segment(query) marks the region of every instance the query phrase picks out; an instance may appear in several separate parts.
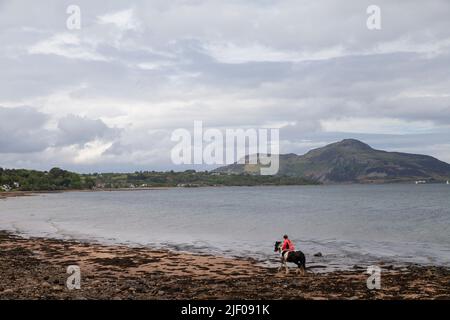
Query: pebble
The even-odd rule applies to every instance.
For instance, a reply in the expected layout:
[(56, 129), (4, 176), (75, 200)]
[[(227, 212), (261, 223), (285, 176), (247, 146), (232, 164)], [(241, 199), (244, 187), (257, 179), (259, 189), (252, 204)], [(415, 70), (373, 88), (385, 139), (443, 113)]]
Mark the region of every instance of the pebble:
[(13, 293), (15, 291), (12, 289), (7, 289), (1, 292), (3, 294)]

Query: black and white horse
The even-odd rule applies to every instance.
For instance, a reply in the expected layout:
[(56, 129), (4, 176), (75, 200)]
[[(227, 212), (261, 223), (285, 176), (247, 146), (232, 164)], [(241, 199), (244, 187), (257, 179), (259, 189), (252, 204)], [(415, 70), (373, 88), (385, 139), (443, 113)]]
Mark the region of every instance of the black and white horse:
[(289, 268), (288, 270), (287, 262), (293, 263), (297, 264), (298, 268), (297, 271), (302, 273), (300, 274), (305, 275), (306, 271), (306, 264), (305, 255), (300, 251), (282, 251), (282, 242), (279, 241), (275, 242), (275, 247), (274, 251), (279, 253), (281, 258), (281, 265), (278, 270), (280, 271), (284, 265), (287, 275), (289, 272)]

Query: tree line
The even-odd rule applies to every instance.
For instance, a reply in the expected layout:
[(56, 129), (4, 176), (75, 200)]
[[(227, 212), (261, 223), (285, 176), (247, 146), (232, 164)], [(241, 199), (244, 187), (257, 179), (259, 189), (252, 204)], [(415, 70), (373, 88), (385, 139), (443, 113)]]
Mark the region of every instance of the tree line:
[(315, 182), (304, 178), (287, 176), (267, 176), (244, 174), (232, 174), (202, 171), (188, 170), (181, 172), (168, 171), (164, 172), (148, 171), (142, 171), (131, 173), (104, 173), (80, 174), (68, 171), (58, 168), (54, 168), (49, 171), (43, 171), (20, 169), (8, 169), (0, 168), (0, 191), (48, 191), (69, 190), (127, 188), (164, 187), (191, 187), (214, 186), (246, 186), (269, 185), (299, 185), (316, 184)]
[(9, 190), (28, 191), (54, 191), (59, 190), (90, 189), (95, 186), (95, 181), (89, 177), (85, 176), (58, 168), (53, 168), (49, 171), (43, 171), (19, 169), (6, 169), (0, 168), (0, 187), (5, 191)]

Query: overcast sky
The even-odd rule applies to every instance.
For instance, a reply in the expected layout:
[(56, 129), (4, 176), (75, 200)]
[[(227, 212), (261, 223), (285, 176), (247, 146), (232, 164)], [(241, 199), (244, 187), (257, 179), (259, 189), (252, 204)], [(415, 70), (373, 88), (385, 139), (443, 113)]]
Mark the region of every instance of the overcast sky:
[[(171, 132), (177, 128), (192, 129), (194, 120), (202, 120), (206, 127), (223, 128), (280, 127), (281, 153), (300, 153), (345, 138), (357, 138), (379, 149), (428, 154), (450, 163), (450, 2), (446, 0), (354, 0), (350, 1), (250, 0), (48, 1), (0, 0), (0, 167), (48, 169), (54, 166), (85, 172), (181, 169), (170, 162), (170, 151), (175, 143), (170, 141)], [(371, 3), (381, 7), (381, 30), (368, 30), (366, 9)], [(78, 5), (81, 10), (81, 30), (69, 30), (66, 26), (68, 5)]]

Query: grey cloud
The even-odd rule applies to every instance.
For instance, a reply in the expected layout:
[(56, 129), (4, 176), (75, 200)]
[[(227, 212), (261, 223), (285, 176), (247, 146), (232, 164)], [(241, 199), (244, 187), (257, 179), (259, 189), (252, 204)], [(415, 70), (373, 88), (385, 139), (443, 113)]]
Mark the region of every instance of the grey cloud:
[(0, 153), (26, 153), (42, 151), (46, 149), (49, 146), (51, 134), (45, 127), (45, 125), (49, 119), (48, 115), (45, 114), (28, 107), (5, 108), (0, 106)]
[(71, 114), (59, 120), (58, 125), (59, 130), (57, 144), (58, 146), (71, 145), (79, 145), (81, 146), (88, 142), (92, 141), (96, 139), (112, 140), (119, 136), (119, 130), (114, 128), (109, 128), (101, 119), (94, 120)]
[(102, 120), (94, 120), (84, 117), (73, 115), (69, 115), (59, 120), (57, 130), (48, 126), (51, 119), (50, 115), (39, 111), (34, 108), (25, 106), (13, 107), (0, 107), (0, 153), (4, 154), (11, 153), (21, 154), (21, 158), (27, 153), (41, 152), (49, 148), (55, 148), (71, 145), (77, 145), (81, 146), (90, 141), (97, 139), (102, 139), (106, 141), (112, 141), (120, 135), (120, 129), (108, 127)]

